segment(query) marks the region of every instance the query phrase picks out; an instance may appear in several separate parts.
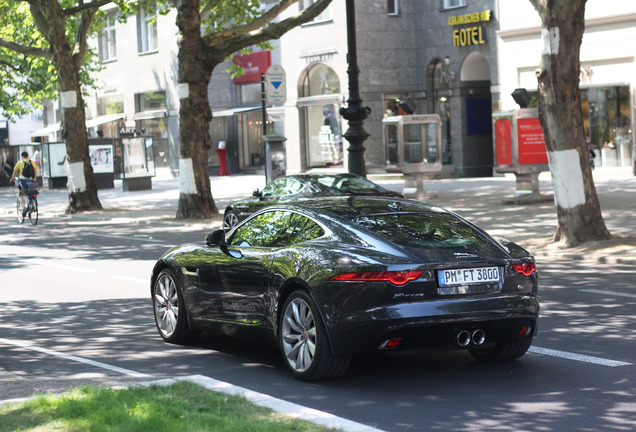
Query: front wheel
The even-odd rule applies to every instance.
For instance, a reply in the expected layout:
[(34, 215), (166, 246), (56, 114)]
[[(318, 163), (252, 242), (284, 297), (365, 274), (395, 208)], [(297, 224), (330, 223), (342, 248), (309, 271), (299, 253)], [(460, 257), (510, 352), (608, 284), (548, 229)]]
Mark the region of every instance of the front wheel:
[(333, 378), (343, 375), (346, 371), (352, 358), (348, 355), (341, 355), (337, 356), (332, 354), (326, 331), (318, 310), (310, 296), (305, 291), (297, 291), (292, 293), (286, 301), (281, 315), (278, 335), (281, 348), (284, 355), (286, 365), (297, 379), (306, 381)]
[(481, 361), (490, 362), (511, 361), (520, 358), (527, 352), (531, 345), (534, 337), (525, 337), (497, 343), (484, 347), (470, 349), (469, 352), (477, 359)]
[(186, 309), (178, 283), (172, 271), (165, 269), (158, 276), (152, 288), (152, 296), (155, 322), (158, 330), (161, 336), (165, 341), (177, 344), (186, 342), (192, 338), (193, 334), (189, 328)]

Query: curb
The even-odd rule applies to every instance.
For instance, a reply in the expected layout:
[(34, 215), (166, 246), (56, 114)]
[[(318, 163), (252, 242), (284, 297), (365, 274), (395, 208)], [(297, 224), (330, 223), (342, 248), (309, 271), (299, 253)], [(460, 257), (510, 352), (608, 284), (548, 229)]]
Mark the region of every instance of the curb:
[[(294, 419), (304, 420), (325, 427), (346, 432), (385, 432), (383, 430), (342, 418), (329, 413), (310, 408), (231, 384), (201, 375), (191, 375), (191, 376), (142, 382), (123, 386), (114, 386), (113, 389), (123, 389), (135, 387), (148, 387), (154, 385), (168, 386), (180, 381), (190, 381), (214, 392), (243, 397), (253, 404), (270, 409)], [(0, 400), (0, 406), (9, 404), (25, 402), (34, 398), (32, 397)]]

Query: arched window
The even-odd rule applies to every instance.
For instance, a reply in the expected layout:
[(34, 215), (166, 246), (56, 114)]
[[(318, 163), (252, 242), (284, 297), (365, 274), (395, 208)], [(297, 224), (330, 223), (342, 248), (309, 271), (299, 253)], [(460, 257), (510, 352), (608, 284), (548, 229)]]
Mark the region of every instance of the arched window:
[(310, 67), (305, 73), (302, 79), (301, 89), (300, 93), (302, 97), (306, 97), (323, 95), (336, 94), (340, 94), (340, 81), (332, 68), (324, 64), (317, 64)]

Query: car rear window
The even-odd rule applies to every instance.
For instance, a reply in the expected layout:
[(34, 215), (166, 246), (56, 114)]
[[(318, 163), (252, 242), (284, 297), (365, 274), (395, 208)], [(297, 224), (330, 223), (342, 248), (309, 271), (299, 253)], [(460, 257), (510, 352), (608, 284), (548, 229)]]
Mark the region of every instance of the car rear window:
[(488, 249), (495, 255), (501, 255), (501, 250), (489, 238), (462, 220), (451, 214), (445, 213), (428, 212), (424, 213), (388, 213), (359, 215), (352, 218), (354, 222), (393, 243), (407, 248), (426, 249), (477, 250), (483, 251)]

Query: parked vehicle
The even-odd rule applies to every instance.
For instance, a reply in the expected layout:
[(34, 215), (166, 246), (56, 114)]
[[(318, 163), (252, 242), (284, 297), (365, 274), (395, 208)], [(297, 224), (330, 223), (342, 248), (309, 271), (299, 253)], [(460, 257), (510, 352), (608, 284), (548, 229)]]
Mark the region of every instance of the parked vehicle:
[(526, 354), (536, 332), (539, 304), (537, 297), (538, 277), (534, 258), (529, 252), (512, 242), (496, 239), (461, 217), (444, 209), (421, 201), (383, 197), (341, 196), (301, 200), (291, 204), (272, 206), (253, 215), (227, 233), (221, 229), (208, 234), (206, 244), (180, 246), (167, 251), (157, 262), (152, 273), (151, 290), (156, 325), (161, 336), (167, 342), (182, 343), (206, 328), (232, 335), (241, 335), (240, 330), (263, 331), (279, 345), (291, 374), (304, 381), (341, 376), (347, 369), (352, 354), (379, 350), (466, 349), (480, 361), (514, 360)]
[(226, 231), (232, 228), (247, 217), (259, 210), (277, 203), (293, 201), (306, 198), (349, 195), (369, 195), (403, 197), (400, 193), (390, 191), (361, 176), (348, 173), (340, 173), (336, 174), (301, 174), (282, 177), (273, 181), (261, 190), (255, 190), (252, 197), (230, 203), (224, 213), (223, 225)]

